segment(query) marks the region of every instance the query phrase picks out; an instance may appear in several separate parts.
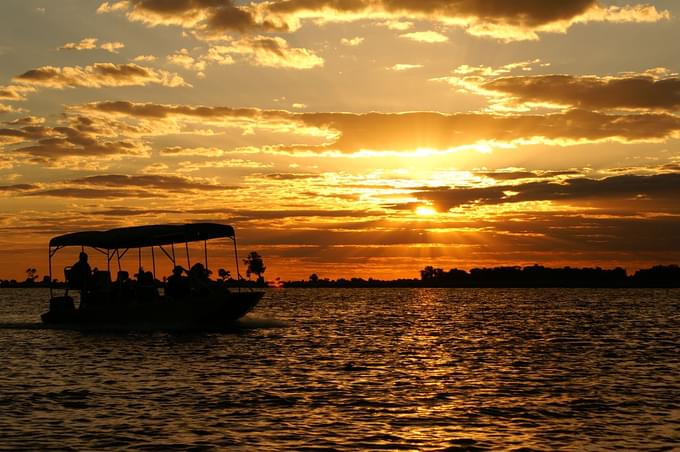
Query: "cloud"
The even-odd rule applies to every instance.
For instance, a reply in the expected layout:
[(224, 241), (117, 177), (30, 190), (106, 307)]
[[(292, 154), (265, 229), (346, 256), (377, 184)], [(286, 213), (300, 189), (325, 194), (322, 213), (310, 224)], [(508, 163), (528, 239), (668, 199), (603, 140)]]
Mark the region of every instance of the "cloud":
[(553, 178), (563, 176), (573, 176), (582, 174), (578, 171), (574, 170), (550, 171), (530, 171), (519, 169), (503, 169), (505, 170), (485, 171), (476, 171), (472, 174), (476, 176), (487, 177), (496, 180), (515, 180), (524, 179), (547, 178)]
[(352, 38), (342, 38), (341, 40), (341, 44), (345, 46), (354, 47), (359, 45), (364, 42), (364, 38), (362, 37), (356, 37)]
[(173, 157), (200, 156), (207, 157), (219, 157), (224, 155), (224, 151), (221, 149), (213, 147), (209, 148), (203, 147), (195, 147), (189, 148), (178, 146), (164, 148), (160, 152), (160, 156)]
[(177, 25), (211, 36), (226, 32), (296, 31), (306, 20), (316, 23), (372, 20), (382, 24), (396, 24), (414, 20), (428, 21), (448, 26), (462, 27), (470, 34), (497, 38), (506, 41), (528, 39), (538, 39), (539, 32), (565, 32), (573, 23), (596, 22), (655, 22), (669, 18), (670, 14), (651, 5), (635, 4), (620, 6), (604, 6), (596, 0), (568, 0), (557, 2), (546, 2), (542, 0), (528, 0), (520, 2), (509, 2), (505, 0), (462, 0), (453, 2), (449, 0), (353, 0), (340, 2), (336, 0), (272, 0), (264, 2), (237, 4), (229, 0), (182, 0), (167, 2), (156, 0), (132, 0), (120, 2), (104, 2), (97, 10), (101, 13), (125, 11), (130, 20), (143, 22), (150, 26), (167, 25)]
[(0, 114), (16, 112), (18, 110), (14, 107), (9, 105), (7, 105), (0, 103)]
[(57, 161), (74, 157), (101, 159), (105, 157), (112, 158), (119, 158), (123, 156), (147, 156), (150, 150), (144, 142), (126, 137), (118, 137), (116, 130), (111, 129), (110, 124), (97, 122), (92, 119), (81, 116), (67, 117), (65, 125), (53, 127), (44, 126), (41, 121), (29, 119), (13, 122), (10, 128), (0, 128), (0, 142), (5, 141), (13, 145), (19, 145), (5, 151), (17, 155), (24, 155), (29, 157), (32, 162), (53, 165)]
[(41, 117), (31, 116), (26, 116), (28, 117), (18, 118), (10, 121), (6, 121), (5, 124), (9, 125), (18, 126), (34, 126), (43, 124), (45, 121), (45, 119)]
[(61, 47), (57, 50), (89, 50), (97, 48), (97, 44), (98, 38), (85, 38), (78, 42), (70, 42), (65, 44)]
[(124, 43), (118, 42), (107, 42), (100, 44), (102, 45), (97, 46), (98, 38), (85, 38), (80, 41), (76, 42), (69, 42), (58, 48), (58, 50), (73, 50), (78, 51), (91, 50), (99, 48), (107, 51), (111, 53), (118, 53), (119, 50), (125, 47)]
[(208, 123), (216, 125), (249, 128), (257, 127), (284, 128), (289, 128), (295, 125), (294, 113), (283, 110), (264, 110), (256, 108), (240, 108), (163, 104), (145, 103), (136, 103), (125, 101), (104, 101), (71, 107), (73, 111), (85, 114), (97, 113), (117, 117), (129, 117), (146, 120), (166, 121), (187, 120), (198, 120), (202, 123)]
[(659, 11), (653, 6), (636, 4), (617, 7), (605, 7), (595, 0), (573, 0), (557, 2), (547, 2), (540, 0), (530, 0), (519, 2), (511, 2), (504, 0), (490, 0), (486, 1), (468, 0), (455, 1), (443, 0), (418, 1), (414, 0), (356, 0), (349, 2), (338, 2), (334, 0), (282, 0), (266, 2), (258, 8), (259, 15), (275, 24), (285, 24), (288, 29), (297, 29), (303, 20), (326, 21), (330, 22), (368, 19), (393, 21), (403, 19), (429, 21), (446, 25), (462, 27), (470, 34), (507, 40), (538, 39), (537, 32), (565, 32), (573, 23), (596, 21), (621, 22), (653, 22), (669, 18), (668, 11)]
[(40, 87), (60, 89), (78, 87), (90, 87), (94, 88), (105, 87), (144, 86), (151, 84), (158, 84), (169, 87), (189, 86), (179, 75), (162, 70), (158, 70), (133, 64), (96, 63), (90, 66), (59, 67), (45, 66), (30, 70), (14, 78), (14, 82), (33, 87)]
[(122, 11), (126, 10), (129, 6), (129, 2), (126, 0), (118, 1), (113, 2), (106, 1), (101, 4), (97, 9), (97, 13), (105, 13), (118, 11)]
[(233, 190), (239, 187), (221, 185), (201, 179), (178, 176), (158, 175), (137, 175), (105, 174), (74, 179), (40, 186), (40, 185), (19, 184), (8, 186), (0, 186), (0, 193), (4, 191), (17, 196), (77, 198), (96, 199), (142, 198), (151, 198), (166, 197), (171, 193), (201, 193), (207, 191), (217, 192), (227, 190)]
[(211, 0), (181, 0), (172, 2), (155, 0), (132, 0), (126, 3), (120, 2), (112, 5), (107, 2), (99, 7), (98, 12), (102, 13), (114, 11), (128, 10), (128, 16), (130, 20), (142, 22), (152, 26), (163, 25), (179, 25), (185, 28), (193, 28), (213, 31), (234, 31), (243, 32), (269, 26), (265, 24), (260, 24), (255, 21), (254, 15), (250, 12), (248, 7), (239, 7), (234, 5), (232, 1), (226, 0), (215, 1)]
[(389, 69), (395, 71), (404, 71), (421, 68), (424, 66), (420, 64), (396, 64), (388, 68)]
[(398, 152), (424, 149), (435, 152), (477, 147), (510, 146), (541, 143), (566, 146), (577, 144), (610, 141), (626, 143), (635, 142), (659, 142), (680, 136), (680, 117), (662, 113), (636, 114), (607, 114), (578, 110), (542, 115), (500, 115), (480, 113), (464, 113), (448, 114), (433, 112), (377, 113), (354, 114), (348, 113), (299, 113), (282, 110), (264, 110), (253, 108), (237, 108), (120, 102), (99, 102), (73, 107), (75, 111), (85, 115), (92, 112), (115, 116), (126, 116), (143, 120), (167, 121), (177, 126), (177, 120), (200, 121), (223, 127), (239, 127), (246, 131), (261, 128), (325, 138), (325, 143), (320, 145), (271, 146), (270, 150), (287, 153), (312, 152), (320, 153), (333, 151), (348, 154), (364, 151), (377, 151)]
[(196, 72), (200, 75), (204, 76), (203, 72), (205, 69), (207, 64), (205, 60), (198, 60), (192, 57), (187, 49), (183, 48), (166, 57), (166, 60), (171, 64), (178, 65), (188, 70), (191, 70)]
[(302, 48), (291, 48), (285, 40), (279, 37), (255, 36), (250, 37), (245, 37), (231, 42), (226, 46), (213, 47), (220, 54), (235, 54), (245, 56), (253, 65), (266, 67), (296, 69), (310, 69), (323, 66), (324, 60), (311, 50)]
[(41, 197), (76, 198), (93, 199), (110, 199), (133, 198), (152, 198), (163, 197), (163, 195), (142, 190), (118, 190), (108, 189), (86, 188), (78, 188), (69, 187), (65, 188), (58, 188), (39, 190), (23, 193), (22, 196)]
[[(270, 173), (266, 174), (263, 174), (260, 176), (266, 179), (281, 180), (299, 180), (318, 179), (322, 177), (322, 175), (315, 173)], [(253, 175), (250, 177), (256, 177), (259, 175)]]
[(5, 192), (22, 192), (36, 189), (39, 186), (31, 184), (15, 184), (11, 185), (0, 185), (0, 193)]
[(414, 32), (402, 34), (401, 33), (400, 37), (411, 40), (419, 42), (430, 43), (440, 43), (448, 41), (448, 37), (438, 32), (432, 31), (423, 31), (421, 32)]
[(140, 62), (152, 62), (156, 60), (157, 58), (156, 56), (152, 55), (140, 55), (136, 57), (131, 61)]
[[(545, 115), (526, 115), (456, 114), (446, 114), (430, 112), (350, 114), (340, 113), (299, 113), (296, 118), (306, 125), (337, 132), (337, 140), (316, 148), (320, 152), (334, 150), (346, 153), (352, 153), (364, 150), (385, 151), (410, 151), (421, 149), (447, 150), (463, 146), (481, 143), (515, 144), (546, 143), (566, 145), (588, 142), (611, 141), (625, 142), (646, 141), (661, 141), (677, 136), (680, 131), (680, 117), (665, 114), (610, 115), (579, 110)], [(292, 151), (305, 148), (287, 147)]]
[(270, 168), (274, 165), (270, 163), (264, 163), (251, 160), (239, 159), (225, 159), (223, 160), (183, 161), (179, 162), (177, 172), (182, 173), (194, 172), (204, 169), (211, 169), (218, 168), (222, 169), (227, 168), (250, 169), (255, 169)]
[(603, 179), (573, 178), (559, 182), (545, 181), (483, 187), (461, 188), (438, 188), (419, 191), (414, 194), (420, 199), (430, 201), (442, 211), (465, 205), (489, 205), (535, 201), (581, 202), (587, 200), (608, 200), (606, 205), (610, 208), (615, 205), (616, 198), (620, 203), (634, 201), (648, 203), (665, 202), (667, 206), (675, 206), (675, 202), (680, 196), (680, 172), (646, 176), (632, 175), (615, 176)]
[(17, 101), (25, 100), (25, 94), (35, 92), (35, 88), (29, 86), (15, 85), (7, 85), (5, 86), (0, 86), (0, 99), (4, 100)]
[(507, 96), (505, 103), (520, 104), (528, 103), (551, 104), (562, 107), (595, 110), (640, 110), (673, 111), (680, 110), (680, 78), (676, 77), (659, 78), (649, 75), (640, 74), (624, 76), (605, 76), (545, 75), (504, 77), (481, 83), (478, 88), (486, 91), (500, 93)]
[(233, 186), (227, 186), (213, 183), (203, 180), (178, 176), (160, 175), (133, 175), (109, 174), (92, 176), (76, 179), (69, 181), (70, 184), (81, 185), (90, 185), (110, 187), (135, 187), (153, 189), (161, 189), (171, 191), (204, 190), (212, 191), (231, 190), (238, 188)]
[(118, 42), (107, 42), (100, 45), (100, 48), (107, 51), (111, 53), (118, 53), (119, 50), (125, 47), (124, 43)]

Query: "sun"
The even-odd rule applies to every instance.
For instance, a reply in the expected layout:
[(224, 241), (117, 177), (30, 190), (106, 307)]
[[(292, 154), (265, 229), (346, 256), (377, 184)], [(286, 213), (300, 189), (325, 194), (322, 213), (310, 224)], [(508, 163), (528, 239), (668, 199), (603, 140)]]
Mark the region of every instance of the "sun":
[(420, 216), (433, 216), (437, 214), (437, 212), (433, 207), (427, 206), (419, 206), (415, 209), (415, 213)]

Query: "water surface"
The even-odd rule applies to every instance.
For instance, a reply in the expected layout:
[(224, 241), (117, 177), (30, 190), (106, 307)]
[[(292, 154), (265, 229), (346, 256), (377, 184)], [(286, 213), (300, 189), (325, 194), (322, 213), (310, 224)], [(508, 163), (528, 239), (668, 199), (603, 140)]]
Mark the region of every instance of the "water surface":
[(680, 446), (680, 290), (443, 289), (325, 289), (271, 290), (261, 304), (232, 331), (223, 333), (142, 332), (85, 332), (48, 329), (38, 323), (48, 296), (45, 290), (0, 289), (0, 449), (44, 449), (313, 450), (509, 450), (602, 449), (670, 450)]

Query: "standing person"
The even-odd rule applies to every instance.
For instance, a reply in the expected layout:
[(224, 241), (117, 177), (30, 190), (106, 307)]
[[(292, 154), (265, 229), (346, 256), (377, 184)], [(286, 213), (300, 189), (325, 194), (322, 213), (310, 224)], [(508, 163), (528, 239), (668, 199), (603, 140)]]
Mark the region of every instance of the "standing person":
[(91, 269), (88, 260), (88, 255), (84, 252), (79, 253), (79, 259), (71, 268), (69, 278), (69, 287), (71, 288), (83, 290), (87, 289), (91, 278)]

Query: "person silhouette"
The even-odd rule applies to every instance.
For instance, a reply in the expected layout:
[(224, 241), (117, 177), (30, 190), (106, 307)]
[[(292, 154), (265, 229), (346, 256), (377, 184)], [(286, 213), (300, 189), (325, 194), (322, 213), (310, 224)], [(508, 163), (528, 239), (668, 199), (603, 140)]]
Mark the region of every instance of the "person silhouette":
[(185, 299), (189, 294), (189, 279), (181, 275), (185, 271), (183, 267), (178, 265), (173, 268), (173, 274), (167, 279), (166, 286), (166, 295), (173, 299)]
[(88, 255), (84, 252), (79, 253), (79, 259), (71, 268), (69, 278), (69, 285), (71, 288), (83, 290), (87, 288), (91, 277), (91, 269), (88, 260)]

